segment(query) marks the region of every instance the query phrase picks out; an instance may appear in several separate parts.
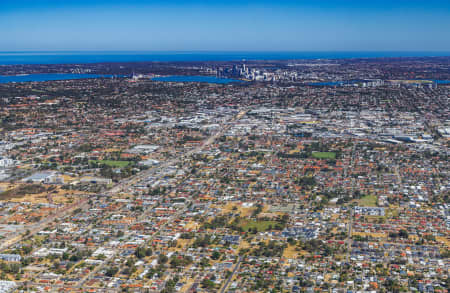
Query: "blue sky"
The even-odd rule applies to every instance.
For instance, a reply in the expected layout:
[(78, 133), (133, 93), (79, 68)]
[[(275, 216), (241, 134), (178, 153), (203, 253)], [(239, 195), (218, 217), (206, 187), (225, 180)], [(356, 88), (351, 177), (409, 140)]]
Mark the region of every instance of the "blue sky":
[(237, 51), (428, 51), (450, 51), (450, 0), (444, 0), (372, 0), (361, 0), (257, 1), (216, 1), (212, 0), (206, 1), (195, 0), (187, 1), (89, 0), (0, 0), (0, 51), (45, 50), (142, 50), (159, 51), (164, 50), (179, 51), (202, 50)]

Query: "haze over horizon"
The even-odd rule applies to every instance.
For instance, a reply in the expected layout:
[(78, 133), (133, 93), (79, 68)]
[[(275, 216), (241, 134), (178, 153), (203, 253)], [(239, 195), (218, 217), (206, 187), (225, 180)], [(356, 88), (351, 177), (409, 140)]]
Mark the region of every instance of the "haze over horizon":
[(435, 0), (426, 1), (393, 1), (381, 0), (366, 2), (328, 0), (317, 3), (313, 1), (234, 1), (165, 1), (147, 1), (131, 0), (126, 2), (113, 0), (75, 1), (42, 1), (21, 0), (4, 2), (0, 11), (0, 24), (3, 28), (0, 44), (0, 51), (174, 51), (363, 51), (450, 51), (450, 2)]

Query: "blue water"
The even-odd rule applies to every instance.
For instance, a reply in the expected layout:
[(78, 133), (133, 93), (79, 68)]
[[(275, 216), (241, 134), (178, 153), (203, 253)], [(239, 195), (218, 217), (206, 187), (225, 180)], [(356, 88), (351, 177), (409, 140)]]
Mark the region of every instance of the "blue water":
[(70, 52), (0, 52), (0, 65), (25, 64), (73, 64), (88, 63), (111, 62), (134, 62), (157, 61), (218, 61), (249, 60), (278, 60), (301, 59), (330, 59), (353, 58), (397, 57), (443, 56), (450, 56), (450, 52), (216, 52), (205, 51), (185, 52), (176, 52), (122, 51), (87, 51), (79, 52), (74, 51)]
[[(4, 76), (0, 75), (0, 83), (23, 82), (41, 82), (45, 81), (68, 80), (92, 78), (110, 78), (114, 75), (85, 74), (62, 74), (56, 73), (54, 74), (34, 74), (14, 76)], [(155, 81), (174, 82), (200, 82), (205, 83), (226, 84), (236, 82), (244, 82), (244, 81), (235, 79), (225, 78), (220, 78), (212, 76), (185, 76), (180, 75), (176, 76), (170, 76), (151, 78)], [(320, 82), (308, 83), (308, 85), (315, 86), (341, 86), (345, 84), (356, 82), (358, 82), (353, 80), (351, 81)], [(432, 81), (438, 84), (450, 84), (450, 80), (434, 80)], [(127, 77), (123, 75), (118, 76), (119, 77)]]
[(333, 81), (325, 82), (316, 82), (308, 83), (308, 85), (313, 86), (341, 86), (346, 84), (350, 84), (354, 83), (363, 82), (363, 80), (349, 80), (347, 81), (337, 81), (331, 82)]
[(0, 83), (23, 82), (40, 82), (45, 81), (66, 80), (82, 79), (89, 78), (113, 77), (111, 75), (86, 74), (28, 74), (30, 75), (8, 76), (0, 76)]
[[(92, 78), (110, 78), (115, 75), (84, 74), (72, 74), (56, 73), (54, 74), (34, 74), (14, 76), (4, 76), (0, 75), (0, 83), (23, 82), (41, 82), (45, 81), (68, 80)], [(220, 78), (213, 76), (185, 76), (180, 75), (176, 76), (170, 76), (151, 78), (155, 81), (172, 82), (200, 82), (205, 83), (226, 84), (236, 82), (244, 82), (244, 81), (235, 79), (225, 78)], [(320, 82), (308, 83), (308, 85), (315, 86), (341, 86), (345, 84), (352, 83), (358, 81), (337, 81), (331, 82)], [(438, 84), (450, 84), (450, 80), (434, 80), (432, 81)], [(127, 77), (123, 75), (118, 76), (119, 77)]]
[(226, 84), (234, 82), (242, 82), (244, 81), (234, 79), (222, 78), (220, 78), (212, 76), (168, 76), (166, 77), (159, 77), (153, 78), (151, 79), (155, 81), (174, 82), (196, 82), (211, 83), (222, 84)]
[(314, 82), (312, 83), (308, 83), (308, 85), (313, 86), (340, 86), (346, 83), (342, 82)]
[[(334, 81), (324, 82), (316, 82), (308, 83), (308, 85), (313, 86), (342, 86), (347, 84), (351, 84), (365, 81), (363, 80), (351, 80), (349, 81), (338, 81), (332, 82)], [(450, 80), (430, 80), (433, 82), (437, 84), (450, 84)]]

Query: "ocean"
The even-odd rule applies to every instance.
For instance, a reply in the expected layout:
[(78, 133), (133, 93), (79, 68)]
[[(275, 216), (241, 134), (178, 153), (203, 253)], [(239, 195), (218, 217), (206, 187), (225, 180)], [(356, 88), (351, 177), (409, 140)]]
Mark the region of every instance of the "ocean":
[(197, 51), (188, 52), (184, 51), (177, 52), (121, 51), (67, 51), (63, 52), (0, 52), (0, 65), (39, 64), (73, 64), (92, 63), (115, 62), (144, 62), (157, 61), (161, 62), (192, 61), (228, 61), (251, 60), (280, 60), (303, 59), (328, 59), (361, 58), (397, 57), (450, 56), (450, 52), (344, 52), (237, 52)]
[(94, 78), (110, 78), (114, 76), (112, 75), (86, 74), (59, 73), (52, 73), (48, 74), (42, 73), (44, 74), (36, 74), (20, 75), (4, 76), (0, 75), (0, 83), (23, 82), (37, 82), (46, 81), (67, 80), (79, 79)]

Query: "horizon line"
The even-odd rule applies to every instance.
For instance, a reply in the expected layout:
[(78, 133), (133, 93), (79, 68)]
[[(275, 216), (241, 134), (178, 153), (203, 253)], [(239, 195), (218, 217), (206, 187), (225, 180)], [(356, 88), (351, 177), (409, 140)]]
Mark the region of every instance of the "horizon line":
[(0, 54), (5, 53), (57, 53), (61, 52), (65, 53), (86, 52), (140, 52), (163, 53), (196, 53), (203, 52), (210, 53), (208, 52), (221, 53), (251, 53), (255, 52), (262, 53), (318, 53), (342, 53), (355, 52), (384, 53), (400, 53), (404, 52), (409, 53), (450, 53), (450, 50), (133, 50), (103, 50), (98, 50), (9, 50), (1, 51), (0, 49)]

